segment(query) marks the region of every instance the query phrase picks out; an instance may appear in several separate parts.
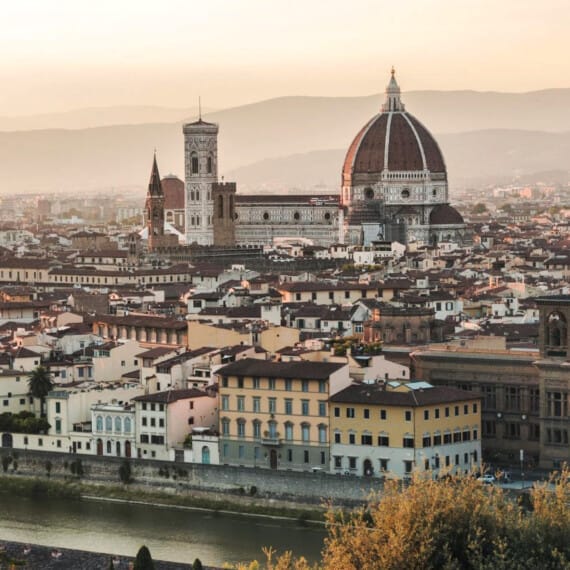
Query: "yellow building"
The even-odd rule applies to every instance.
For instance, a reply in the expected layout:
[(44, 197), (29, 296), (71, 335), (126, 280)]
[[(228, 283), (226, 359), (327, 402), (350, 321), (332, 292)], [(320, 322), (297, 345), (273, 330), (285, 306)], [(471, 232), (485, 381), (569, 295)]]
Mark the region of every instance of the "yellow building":
[(220, 436), (221, 463), (277, 469), (328, 469), (330, 461), (329, 452), (329, 399), (331, 395), (350, 385), (349, 369), (347, 364), (343, 363), (297, 361), (293, 362), (277, 362), (252, 359), (243, 359), (223, 367), (217, 371), (219, 384)]
[(204, 346), (221, 347), (243, 344), (259, 346), (272, 354), (283, 347), (293, 345), (299, 341), (300, 335), (299, 330), (281, 326), (267, 326), (263, 325), (253, 326), (243, 323), (218, 325), (189, 320), (187, 324), (188, 335), (187, 346), (191, 349), (196, 349)]
[(425, 382), (402, 383), (394, 381), (371, 384), (354, 384), (332, 396), (330, 400), (331, 416), (331, 471), (361, 475), (383, 475), (400, 478), (407, 476), (415, 470), (432, 470), (437, 474), (441, 469), (460, 473), (479, 465), (481, 458), (481, 395), (442, 385), (435, 387)]

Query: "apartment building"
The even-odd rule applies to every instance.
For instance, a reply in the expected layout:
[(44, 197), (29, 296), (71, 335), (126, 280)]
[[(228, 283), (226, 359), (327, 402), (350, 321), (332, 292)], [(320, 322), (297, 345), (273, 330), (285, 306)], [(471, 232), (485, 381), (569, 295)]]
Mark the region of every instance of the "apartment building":
[(330, 401), (331, 413), (330, 426), (332, 437), (330, 471), (340, 473), (369, 476), (383, 476), (401, 478), (411, 475), (414, 470), (432, 471), (436, 474), (443, 470), (461, 473), (478, 466), (481, 460), (481, 397), (476, 394), (450, 387), (435, 387), (425, 382), (404, 382), (392, 381), (388, 382), (353, 384), (332, 396)]
[(276, 469), (294, 469), (298, 470), (319, 469), (329, 470), (329, 397), (350, 384), (349, 367), (344, 363), (296, 361), (288, 362), (263, 361), (249, 358), (234, 362), (218, 370), (220, 406), (220, 439), (221, 463)]
[(171, 390), (144, 395), (134, 398), (136, 423), (137, 449), (138, 456), (149, 459), (172, 460), (176, 458), (176, 448), (184, 457), (183, 446), (187, 436), (196, 428), (201, 427), (216, 431), (218, 423), (218, 400), (215, 391), (204, 391), (194, 388), (190, 389)]

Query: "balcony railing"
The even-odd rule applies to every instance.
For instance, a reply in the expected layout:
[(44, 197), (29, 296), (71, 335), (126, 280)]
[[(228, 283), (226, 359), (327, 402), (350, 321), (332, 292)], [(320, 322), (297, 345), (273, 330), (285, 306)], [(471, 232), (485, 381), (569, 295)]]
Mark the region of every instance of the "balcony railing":
[(261, 440), (262, 445), (276, 446), (280, 446), (281, 444), (280, 434), (277, 431), (276, 433), (264, 432), (263, 436)]

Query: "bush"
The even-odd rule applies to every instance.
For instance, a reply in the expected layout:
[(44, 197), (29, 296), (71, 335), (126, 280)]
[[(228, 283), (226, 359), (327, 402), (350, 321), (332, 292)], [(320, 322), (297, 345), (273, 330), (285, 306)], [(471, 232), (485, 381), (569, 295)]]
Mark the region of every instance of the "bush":
[(134, 564), (134, 570), (154, 570), (155, 568), (149, 549), (143, 545), (137, 553), (136, 558)]
[(129, 484), (133, 482), (131, 466), (129, 461), (124, 460), (119, 468), (119, 478), (123, 484)]
[(12, 463), (12, 457), (8, 455), (4, 455), (3, 457), (2, 455), (2, 467), (4, 472), (6, 473), (8, 470), (9, 465)]
[(70, 463), (69, 468), (72, 474), (78, 477), (82, 477), (84, 474), (84, 470), (81, 459), (79, 459), (72, 461), (71, 464)]

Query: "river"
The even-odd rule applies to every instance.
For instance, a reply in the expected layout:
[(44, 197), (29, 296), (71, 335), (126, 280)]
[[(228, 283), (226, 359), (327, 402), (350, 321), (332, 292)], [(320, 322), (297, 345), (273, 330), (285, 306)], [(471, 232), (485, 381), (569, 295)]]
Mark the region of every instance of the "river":
[(43, 498), (33, 499), (0, 494), (0, 540), (35, 543), (41, 545), (101, 552), (134, 557), (141, 544), (149, 546), (153, 558), (176, 562), (191, 563), (199, 557), (203, 564), (222, 567), (225, 562), (233, 563), (264, 559), (261, 548), (270, 545), (279, 551), (290, 550), (313, 561), (318, 560), (325, 533), (323, 528), (301, 525), (296, 522), (192, 510), (185, 510), (114, 503)]

